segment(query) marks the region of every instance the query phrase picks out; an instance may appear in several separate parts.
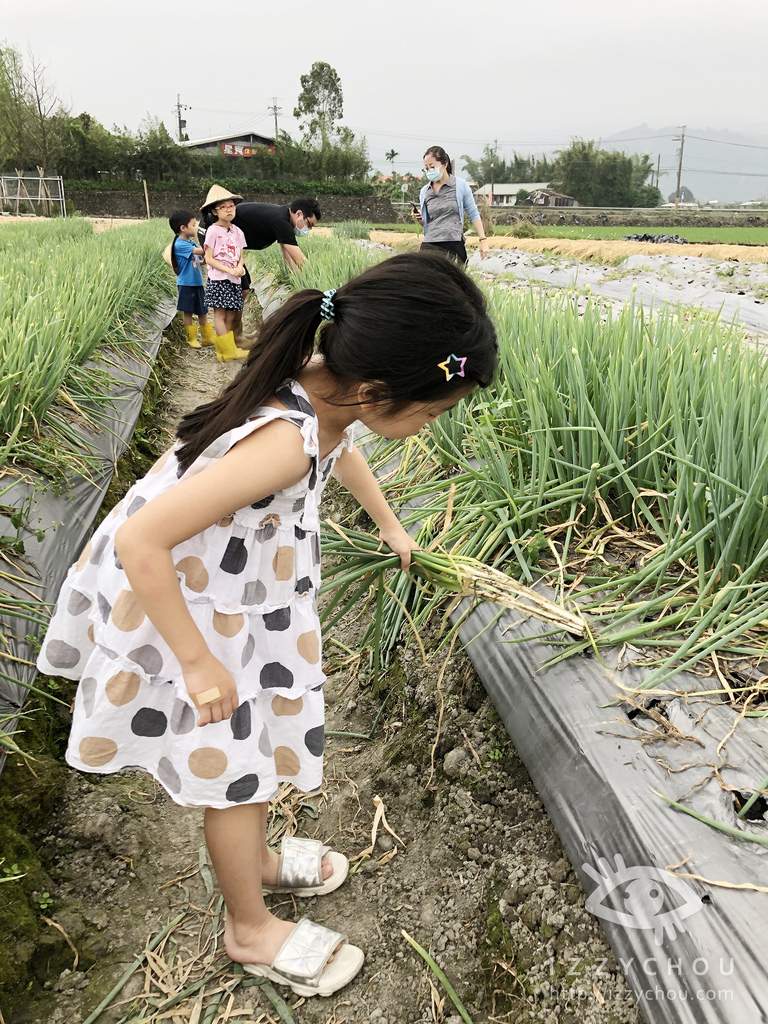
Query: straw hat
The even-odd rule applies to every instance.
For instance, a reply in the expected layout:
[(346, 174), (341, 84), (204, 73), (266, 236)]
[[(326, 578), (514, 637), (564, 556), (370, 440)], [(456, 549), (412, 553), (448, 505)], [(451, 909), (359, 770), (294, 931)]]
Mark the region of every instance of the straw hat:
[(219, 185), (214, 184), (209, 190), (204, 203), (201, 207), (201, 212), (217, 203), (227, 199), (233, 199), (236, 203), (244, 200), (241, 195), (234, 194)]

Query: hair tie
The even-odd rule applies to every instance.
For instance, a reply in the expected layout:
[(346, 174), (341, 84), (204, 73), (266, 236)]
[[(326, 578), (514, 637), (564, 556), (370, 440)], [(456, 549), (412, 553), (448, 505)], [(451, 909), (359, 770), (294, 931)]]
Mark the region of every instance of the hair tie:
[(442, 362), (437, 364), (440, 369), (444, 370), (446, 377), (448, 382), (454, 376), (465, 377), (464, 367), (468, 357), (460, 357), (452, 354)]
[(333, 301), (333, 297), (336, 293), (336, 289), (328, 289), (323, 294), (323, 298), (321, 302), (321, 317), (326, 320), (334, 320), (336, 315), (335, 307)]

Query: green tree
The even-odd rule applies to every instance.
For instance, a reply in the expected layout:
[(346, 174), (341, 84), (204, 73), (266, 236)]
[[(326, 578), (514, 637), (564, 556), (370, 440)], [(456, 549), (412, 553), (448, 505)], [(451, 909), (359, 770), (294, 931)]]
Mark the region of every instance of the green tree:
[(131, 160), (127, 136), (118, 137), (109, 132), (103, 125), (85, 111), (76, 116), (62, 115), (54, 120), (53, 130), (57, 141), (56, 170), (65, 177), (97, 180), (101, 177), (112, 178), (128, 177)]
[(391, 163), (392, 172), (394, 175), (394, 162), (395, 158), (399, 155), (398, 152), (392, 149), (385, 154), (385, 159)]
[(523, 156), (514, 152), (511, 159), (507, 160), (500, 154), (497, 141), (492, 145), (486, 144), (480, 159), (476, 160), (466, 155), (461, 155), (465, 170), (471, 179), (481, 184), (489, 183), (493, 179), (495, 183), (549, 181), (552, 173), (552, 164), (544, 157), (539, 158)]
[(654, 168), (649, 154), (632, 154), (631, 158), (632, 162), (632, 185), (634, 189), (638, 189), (644, 186), (649, 176), (654, 175)]
[(634, 190), (633, 200), (632, 204), (634, 207), (649, 208), (655, 208), (661, 204), (663, 196), (659, 188), (653, 185), (642, 185)]
[(157, 117), (147, 116), (141, 123), (135, 138), (135, 150), (134, 154), (136, 174), (148, 180), (159, 181), (168, 179), (173, 180), (183, 175), (188, 165), (188, 153), (170, 134), (161, 120)]
[(653, 172), (650, 156), (634, 154), (630, 156), (621, 152), (598, 149), (594, 141), (576, 138), (568, 149), (559, 152), (553, 168), (552, 187), (575, 198), (582, 206), (636, 206), (636, 198), (644, 205), (652, 204), (653, 192), (645, 192), (645, 179)]
[(506, 162), (499, 152), (497, 141), (493, 145), (485, 144), (482, 156), (476, 160), (463, 153), (460, 158), (463, 162), (465, 171), (470, 179), (480, 184), (488, 183), (492, 180), (497, 183), (509, 180), (507, 172), (507, 166)]
[[(681, 185), (680, 190), (679, 202), (692, 203), (698, 202), (695, 197), (690, 188), (684, 185)], [(675, 202), (676, 194), (674, 190), (669, 196), (667, 202)]]
[(32, 124), (33, 120), (32, 102), (22, 56), (18, 50), (11, 46), (3, 45), (0, 49), (0, 160), (7, 169), (26, 169), (32, 166), (33, 158)]
[(601, 205), (597, 202), (598, 190), (598, 155), (594, 141), (590, 140), (574, 139), (570, 147), (558, 153), (553, 178), (553, 188), (575, 198), (580, 204), (588, 206)]
[(309, 140), (321, 139), (323, 143), (334, 133), (335, 123), (343, 117), (343, 97), (340, 78), (335, 70), (326, 62), (315, 62), (308, 75), (302, 75), (300, 79), (301, 92), (292, 115), (301, 122), (305, 138)]

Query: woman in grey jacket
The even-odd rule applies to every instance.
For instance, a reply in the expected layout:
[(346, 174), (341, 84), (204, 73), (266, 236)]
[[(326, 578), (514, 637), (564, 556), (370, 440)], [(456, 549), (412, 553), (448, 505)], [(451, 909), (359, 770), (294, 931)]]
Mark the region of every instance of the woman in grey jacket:
[(478, 209), (466, 180), (453, 175), (451, 160), (442, 147), (432, 146), (424, 153), (424, 166), (429, 183), (422, 188), (420, 194), (420, 212), (413, 211), (412, 217), (424, 226), (424, 236), (423, 249), (440, 249), (460, 263), (465, 264), (467, 259), (463, 230), (465, 212), (475, 229), (479, 239), (481, 259), (486, 257), (488, 250), (488, 243)]

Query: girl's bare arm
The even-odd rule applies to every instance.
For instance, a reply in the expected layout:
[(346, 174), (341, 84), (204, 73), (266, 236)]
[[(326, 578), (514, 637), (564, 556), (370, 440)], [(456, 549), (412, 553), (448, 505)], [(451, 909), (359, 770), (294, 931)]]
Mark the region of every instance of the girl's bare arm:
[(356, 447), (350, 450), (346, 449), (336, 462), (334, 473), (339, 480), (360, 503), (379, 528), (381, 538), (401, 557), (401, 568), (408, 569), (411, 559), (411, 551), (418, 547), (401, 524), (384, 496), (376, 479), (362, 453)]
[(237, 692), (231, 675), (212, 654), (189, 612), (181, 590), (172, 557), (173, 548), (239, 509), (298, 482), (308, 472), (309, 462), (297, 427), (285, 421), (274, 421), (245, 438), (216, 463), (149, 502), (130, 517), (116, 532), (115, 547), (131, 586), (147, 615), (179, 661), (190, 696), (218, 687), (222, 698), (200, 708), (199, 725), (228, 718), (237, 706)]

